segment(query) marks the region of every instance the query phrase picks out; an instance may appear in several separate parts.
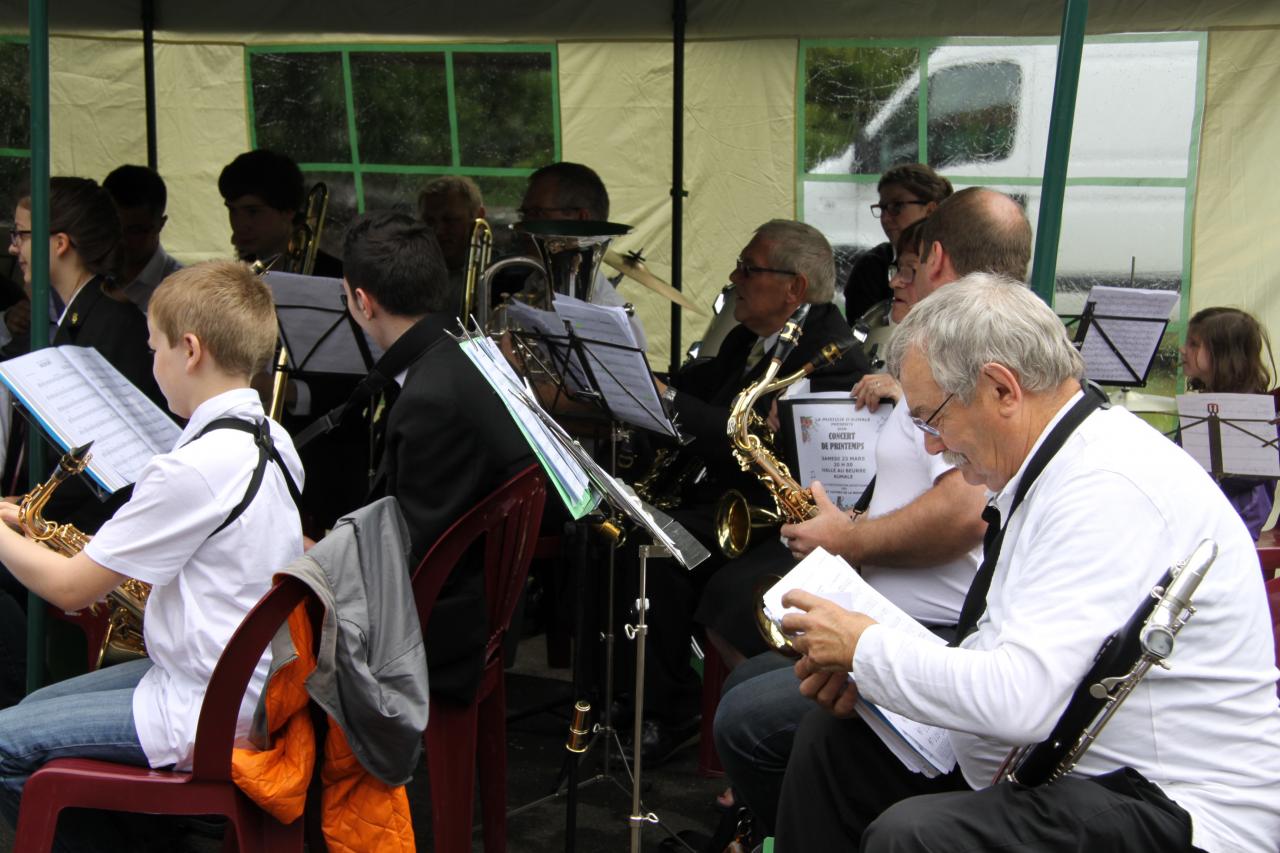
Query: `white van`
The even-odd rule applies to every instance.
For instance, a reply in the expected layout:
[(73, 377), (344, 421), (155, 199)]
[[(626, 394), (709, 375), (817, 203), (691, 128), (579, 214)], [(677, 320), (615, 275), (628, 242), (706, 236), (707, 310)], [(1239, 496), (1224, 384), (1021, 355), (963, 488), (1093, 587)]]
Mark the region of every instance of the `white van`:
[[(1193, 36), (1183, 40), (1102, 41), (1085, 45), (1067, 178), (1090, 180), (1091, 186), (1068, 186), (1057, 270), (1060, 311), (1079, 308), (1068, 294), (1085, 292), (1093, 283), (1129, 281), (1131, 266), (1140, 286), (1178, 289), (1182, 277), (1185, 187), (1193, 139), (1200, 40)], [(1056, 44), (947, 45), (933, 50), (927, 60), (928, 163), (961, 186), (984, 183), (1022, 200), (1034, 228), (1037, 220), (1056, 69)], [(918, 160), (919, 72), (903, 81), (843, 153), (817, 164), (812, 174), (877, 174), (900, 162)], [(803, 191), (803, 219), (821, 229), (843, 255), (884, 241), (884, 234), (868, 209), (877, 199), (875, 185), (806, 179)]]

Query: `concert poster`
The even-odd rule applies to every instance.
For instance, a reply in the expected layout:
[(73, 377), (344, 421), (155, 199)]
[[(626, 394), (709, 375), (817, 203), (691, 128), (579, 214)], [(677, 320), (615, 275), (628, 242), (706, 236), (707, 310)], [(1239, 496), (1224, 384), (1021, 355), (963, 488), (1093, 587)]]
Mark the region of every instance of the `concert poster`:
[(875, 474), (875, 453), (878, 437), (892, 407), (883, 404), (873, 413), (865, 409), (855, 409), (853, 401), (846, 393), (830, 397), (802, 397), (779, 401), (779, 412), (783, 453), (796, 480), (806, 488), (815, 480), (821, 482), (831, 500), (842, 508), (852, 508)]

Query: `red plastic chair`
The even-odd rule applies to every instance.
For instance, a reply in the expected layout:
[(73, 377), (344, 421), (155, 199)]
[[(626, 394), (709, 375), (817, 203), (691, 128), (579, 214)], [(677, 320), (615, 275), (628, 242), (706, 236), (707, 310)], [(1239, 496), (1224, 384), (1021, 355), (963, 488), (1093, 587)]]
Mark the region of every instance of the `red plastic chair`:
[(1280, 568), (1280, 541), (1277, 537), (1277, 528), (1272, 528), (1261, 533), (1256, 543), (1257, 552), (1264, 579), (1268, 581), (1275, 577), (1276, 569)]
[(239, 707), (254, 669), (277, 630), (309, 592), (304, 582), (283, 576), (245, 618), (232, 637), (214, 669), (199, 716), (192, 772), (162, 771), (91, 759), (58, 759), (48, 763), (29, 778), (22, 797), (14, 850), (36, 853), (51, 851), (60, 811), (70, 807), (153, 814), (186, 815), (224, 815), (229, 823), (223, 850), (257, 853), (303, 850), (303, 819), (284, 826), (258, 807), (231, 780), (231, 759)]
[(475, 773), (478, 764), (485, 852), (506, 851), (506, 707), (502, 644), (533, 555), (546, 494), (546, 484), (537, 465), (521, 472), (457, 520), (430, 549), (413, 575), (414, 594), (424, 635), (437, 597), (450, 573), (477, 540), (482, 538), (489, 633), (480, 685), (474, 703), (464, 707), (432, 701), (424, 741), (431, 789), (434, 853), (470, 853), (471, 845)]

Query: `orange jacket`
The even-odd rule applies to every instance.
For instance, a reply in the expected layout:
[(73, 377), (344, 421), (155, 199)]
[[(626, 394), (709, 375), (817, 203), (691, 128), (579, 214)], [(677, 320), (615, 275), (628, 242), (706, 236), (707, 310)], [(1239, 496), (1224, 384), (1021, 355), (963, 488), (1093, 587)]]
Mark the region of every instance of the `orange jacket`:
[[(232, 778), (240, 789), (266, 811), (285, 824), (301, 817), (315, 761), (314, 733), (304, 681), (316, 666), (311, 625), (304, 602), (289, 616), (288, 625), (297, 657), (272, 673), (264, 692), (271, 747), (266, 750), (235, 749), (232, 761)], [(330, 718), (324, 750), (325, 760), (322, 770), (322, 828), (331, 853), (366, 851), (415, 853), (415, 842), (407, 796), (403, 786), (390, 787), (366, 772), (352, 753), (342, 729)]]

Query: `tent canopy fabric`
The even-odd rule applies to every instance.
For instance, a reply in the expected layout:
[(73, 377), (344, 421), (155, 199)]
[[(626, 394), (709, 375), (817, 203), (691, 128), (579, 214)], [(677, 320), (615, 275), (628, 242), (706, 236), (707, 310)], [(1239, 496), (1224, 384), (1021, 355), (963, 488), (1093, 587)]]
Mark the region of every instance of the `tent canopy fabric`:
[[(229, 228), (215, 181), (222, 166), (250, 146), (245, 47), (259, 44), (556, 41), (562, 156), (596, 167), (611, 190), (614, 218), (636, 228), (616, 245), (624, 251), (643, 248), (654, 273), (670, 277), (672, 80), (671, 3), (561, 1), (532, 5), (492, 1), (466, 4), (404, 2), (300, 5), (276, 0), (205, 4), (155, 0), (159, 168), (171, 190), (164, 245), (185, 261), (229, 255)], [(773, 217), (796, 217), (797, 40), (810, 37), (1053, 36), (1061, 25), (1061, 4), (1030, 0), (961, 4), (916, 0), (890, 5), (864, 0), (783, 4), (759, 1), (690, 0), (686, 54), (683, 286), (697, 302), (710, 304), (755, 226)], [(1191, 254), (1192, 310), (1212, 304), (1238, 305), (1280, 328), (1280, 273), (1259, 252), (1280, 226), (1279, 179), (1269, 161), (1280, 140), (1280, 112), (1268, 94), (1280, 87), (1280, 4), (1219, 0), (1094, 0), (1089, 11), (1090, 33), (1208, 30), (1205, 101)], [(121, 162), (147, 162), (139, 0), (57, 0), (51, 4), (52, 173), (101, 177)], [(646, 324), (654, 367), (668, 364), (668, 306), (634, 284), (621, 287)], [(25, 3), (6, 0), (0, 7), (0, 30), (21, 35), (26, 28)], [(704, 320), (685, 312), (682, 341), (697, 340)], [(307, 8), (322, 10), (313, 17), (298, 17)]]

